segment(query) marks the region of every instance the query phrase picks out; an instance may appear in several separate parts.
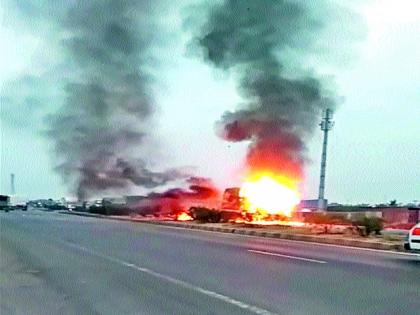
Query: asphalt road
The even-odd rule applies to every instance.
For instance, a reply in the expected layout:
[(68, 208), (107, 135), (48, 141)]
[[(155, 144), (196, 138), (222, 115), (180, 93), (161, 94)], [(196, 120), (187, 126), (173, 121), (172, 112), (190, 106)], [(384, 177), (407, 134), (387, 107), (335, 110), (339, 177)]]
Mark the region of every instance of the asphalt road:
[(420, 314), (420, 257), (400, 254), (300, 242), (233, 235), (82, 217), (37, 211), (0, 213), (0, 314), (253, 314)]

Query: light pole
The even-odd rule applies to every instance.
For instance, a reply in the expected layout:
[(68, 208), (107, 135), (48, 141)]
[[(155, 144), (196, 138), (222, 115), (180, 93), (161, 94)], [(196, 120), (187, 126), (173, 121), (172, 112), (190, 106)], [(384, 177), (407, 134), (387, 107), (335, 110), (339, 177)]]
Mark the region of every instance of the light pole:
[(331, 119), (333, 114), (331, 109), (327, 109), (323, 111), (323, 115), (321, 123), (319, 125), (324, 134), (323, 141), (321, 161), (320, 180), (319, 186), (318, 205), (319, 209), (325, 210), (327, 206), (327, 202), (325, 199), (325, 187), (326, 165), (327, 151), (328, 137), (328, 133), (333, 127), (334, 123)]
[(15, 195), (15, 175), (16, 174), (12, 173), (10, 175), (10, 191), (12, 196)]

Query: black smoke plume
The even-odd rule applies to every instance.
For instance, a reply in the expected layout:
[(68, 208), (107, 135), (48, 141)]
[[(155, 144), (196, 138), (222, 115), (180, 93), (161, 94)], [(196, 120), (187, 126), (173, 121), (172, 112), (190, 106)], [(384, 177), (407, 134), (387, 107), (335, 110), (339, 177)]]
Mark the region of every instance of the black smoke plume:
[(185, 176), (174, 170), (155, 172), (148, 169), (145, 146), (153, 126), (152, 116), (155, 108), (150, 85), (152, 78), (149, 74), (154, 61), (150, 49), (160, 33), (157, 24), (157, 13), (162, 14), (161, 1), (139, 0), (88, 0), (53, 1), (47, 0), (35, 2), (11, 1), (28, 19), (32, 25), (49, 24), (61, 41), (62, 52), (66, 65), (60, 79), (65, 82), (64, 104), (53, 114), (48, 116), (47, 123), (48, 135), (53, 141), (57, 164), (56, 169), (74, 189), (80, 199), (85, 199), (89, 196), (102, 191), (125, 188), (135, 185), (151, 188), (162, 185), (172, 180)]
[(322, 110), (326, 108), (334, 108), (336, 102), (319, 77), (295, 65), (295, 72), (287, 62), (290, 56), (295, 56), (295, 59), (307, 57), (306, 51), (318, 42), (319, 34), (326, 22), (323, 17), (330, 16), (332, 11), (339, 12), (339, 8), (331, 9), (333, 1), (317, 1), (309, 7), (309, 1), (268, 0), (225, 0), (213, 5), (209, 8), (207, 17), (194, 41), (201, 49), (205, 59), (214, 66), (225, 70), (229, 70), (237, 76), (239, 89), (246, 102), (238, 111), (225, 113), (217, 125), (218, 131), (225, 140), (232, 141), (250, 141), (246, 162), (247, 168), (251, 171), (268, 171), (301, 177), (303, 165), (306, 160), (305, 153), (305, 142), (315, 129)]

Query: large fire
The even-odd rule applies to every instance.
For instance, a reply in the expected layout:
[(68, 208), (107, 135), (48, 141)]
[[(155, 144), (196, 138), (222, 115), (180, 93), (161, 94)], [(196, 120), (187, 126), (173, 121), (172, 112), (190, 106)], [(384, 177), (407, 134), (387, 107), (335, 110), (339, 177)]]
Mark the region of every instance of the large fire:
[(271, 215), (278, 215), (287, 217), (291, 217), (293, 209), (299, 204), (300, 200), (299, 194), (296, 185), (293, 181), (283, 177), (264, 174), (252, 177), (242, 185), (239, 194), (242, 199), (243, 197), (243, 210), (248, 213), (253, 214), (253, 220), (262, 221), (267, 217)]

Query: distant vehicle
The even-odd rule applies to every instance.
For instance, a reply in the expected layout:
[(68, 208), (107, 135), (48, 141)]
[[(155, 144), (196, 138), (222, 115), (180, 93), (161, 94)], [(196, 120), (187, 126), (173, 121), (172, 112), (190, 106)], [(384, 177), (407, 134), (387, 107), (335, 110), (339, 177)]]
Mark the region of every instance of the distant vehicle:
[(0, 210), (5, 210), (6, 212), (10, 210), (9, 209), (10, 197), (6, 195), (0, 195)]
[(408, 235), (404, 244), (404, 248), (407, 250), (420, 250), (420, 223), (419, 223), (416, 225), (410, 230)]
[(28, 211), (27, 210), (27, 205), (25, 204), (17, 204), (19, 205), (15, 205), (8, 207), (14, 210)]

